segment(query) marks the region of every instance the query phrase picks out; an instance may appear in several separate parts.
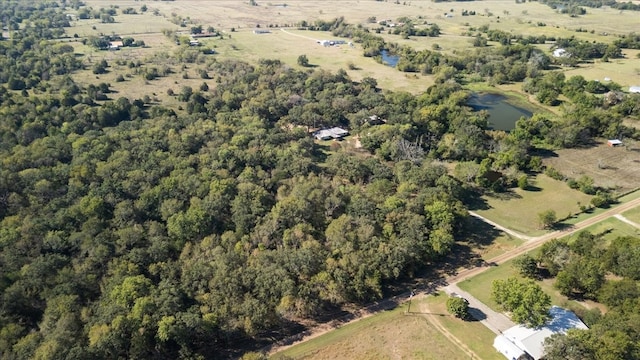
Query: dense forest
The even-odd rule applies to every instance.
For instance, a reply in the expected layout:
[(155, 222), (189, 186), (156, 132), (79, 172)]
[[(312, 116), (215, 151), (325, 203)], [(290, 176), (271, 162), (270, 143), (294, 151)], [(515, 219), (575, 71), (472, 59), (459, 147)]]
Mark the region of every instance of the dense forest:
[[(1, 0), (0, 12), (12, 31), (11, 38), (0, 41), (0, 293), (0, 355), (7, 359), (208, 358), (242, 348), (245, 340), (281, 336), (308, 319), (320, 318), (346, 304), (364, 304), (383, 297), (395, 280), (408, 278), (449, 255), (466, 222), (465, 202), (482, 191), (504, 191), (529, 171), (542, 171), (536, 147), (562, 147), (588, 144), (594, 136), (617, 134), (638, 137), (637, 131), (622, 125), (622, 117), (638, 116), (640, 97), (622, 94), (614, 84), (594, 84), (579, 77), (565, 79), (563, 73), (546, 71), (548, 59), (527, 45), (507, 44), (494, 51), (504, 57), (486, 62), (484, 52), (456, 58), (398, 48), (405, 62), (415, 64), (419, 71), (437, 74), (437, 84), (418, 95), (380, 90), (374, 78), (353, 82), (344, 71), (296, 70), (277, 60), (263, 60), (256, 64), (219, 60), (212, 64), (216, 77), (199, 89), (184, 86), (174, 95), (185, 104), (181, 111), (111, 92), (109, 84), (86, 85), (75, 82), (71, 74), (91, 68), (74, 54), (72, 46), (57, 41), (68, 25), (58, 3)], [(490, 131), (485, 112), (474, 112), (466, 104), (469, 94), (458, 82), (463, 76), (495, 77), (513, 73), (506, 81), (524, 81), (525, 88), (545, 103), (557, 102), (561, 94), (573, 102), (562, 116), (537, 114), (530, 120), (521, 119), (512, 133)], [(362, 151), (349, 151), (340, 143), (315, 143), (308, 130), (340, 125), (361, 136)], [(440, 164), (442, 160), (459, 161), (453, 173)], [(372, 114), (386, 120), (381, 126), (367, 122)], [(362, 40), (381, 44), (373, 36)]]

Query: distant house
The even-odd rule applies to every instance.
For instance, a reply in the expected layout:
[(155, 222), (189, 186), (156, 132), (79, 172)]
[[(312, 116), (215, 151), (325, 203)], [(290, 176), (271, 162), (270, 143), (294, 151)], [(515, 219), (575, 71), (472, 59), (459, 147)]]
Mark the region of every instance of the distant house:
[(123, 42), (121, 41), (110, 41), (109, 44), (109, 50), (119, 50), (122, 46), (123, 48)]
[(381, 125), (385, 123), (385, 120), (381, 119), (378, 115), (372, 115), (370, 116), (364, 120), (364, 122), (370, 125)]
[(493, 346), (509, 360), (524, 358), (529, 358), (535, 360), (541, 359), (544, 355), (544, 340), (554, 334), (560, 333), (564, 334), (570, 329), (582, 329), (587, 331), (588, 327), (572, 312), (554, 305), (550, 310), (551, 319), (545, 326), (536, 328), (528, 328), (521, 325), (515, 326), (505, 331), (500, 335), (495, 338)]
[(631, 93), (640, 93), (640, 86), (630, 86), (629, 91)]
[(622, 141), (618, 139), (611, 139), (607, 141), (607, 145), (611, 147), (614, 147), (623, 145)]
[(557, 58), (566, 57), (570, 57), (571, 55), (569, 52), (562, 48), (558, 48), (553, 51), (553, 57)]
[(267, 34), (271, 33), (271, 31), (266, 29), (254, 29), (254, 34)]
[(200, 42), (197, 40), (193, 39), (189, 41), (189, 46), (200, 46)]
[(350, 134), (349, 133), (348, 131), (339, 127), (332, 127), (334, 128), (320, 130), (314, 133), (314, 137), (318, 140), (323, 140), (340, 139)]

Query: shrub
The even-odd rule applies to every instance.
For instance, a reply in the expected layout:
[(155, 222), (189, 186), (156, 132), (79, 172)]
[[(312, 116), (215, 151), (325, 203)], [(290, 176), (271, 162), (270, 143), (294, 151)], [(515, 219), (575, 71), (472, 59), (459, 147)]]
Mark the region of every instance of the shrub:
[(468, 308), (469, 308), (467, 300), (458, 296), (451, 296), (447, 301), (447, 308), (448, 312), (460, 319), (464, 319), (468, 317)]
[(523, 190), (526, 190), (529, 186), (528, 179), (527, 175), (523, 175), (521, 176), (520, 176), (517, 183), (519, 188)]

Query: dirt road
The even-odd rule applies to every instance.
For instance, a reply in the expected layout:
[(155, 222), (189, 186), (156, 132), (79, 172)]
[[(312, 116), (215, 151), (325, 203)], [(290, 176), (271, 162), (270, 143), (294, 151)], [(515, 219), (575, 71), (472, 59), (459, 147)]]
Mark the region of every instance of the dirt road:
[[(578, 232), (610, 217), (615, 216), (640, 205), (640, 198), (610, 208), (606, 211), (582, 221), (567, 229), (556, 231), (534, 238), (514, 232), (509, 233), (526, 241), (523, 245), (506, 252), (487, 261), (490, 265), (461, 270), (457, 274), (447, 277), (444, 284), (434, 290), (444, 290), (449, 293), (454, 292), (463, 293), (456, 284), (461, 281), (474, 276), (497, 264), (501, 264), (534, 249), (548, 241)], [(280, 345), (276, 344), (265, 350), (271, 354), (319, 336), (336, 328), (362, 319), (382, 310), (390, 309), (405, 301), (409, 298), (409, 292), (382, 300), (364, 309), (346, 321), (341, 321), (323, 324), (283, 341)], [(488, 326), (492, 331), (502, 331), (504, 327), (510, 325), (510, 320), (505, 320), (498, 315)], [(465, 298), (471, 301), (487, 315), (489, 309), (469, 294), (464, 293)], [(504, 228), (478, 215), (472, 214), (477, 217), (500, 229)]]
[(520, 246), (495, 257), (486, 262), (491, 265), (477, 267), (463, 270), (453, 276), (446, 279), (448, 284), (453, 284), (474, 276), (497, 264), (501, 264), (536, 248), (549, 240), (566, 236), (579, 232), (592, 225), (611, 217), (636, 207), (640, 205), (640, 198), (616, 206), (604, 212), (582, 221), (569, 228), (562, 230), (552, 232), (529, 240)]

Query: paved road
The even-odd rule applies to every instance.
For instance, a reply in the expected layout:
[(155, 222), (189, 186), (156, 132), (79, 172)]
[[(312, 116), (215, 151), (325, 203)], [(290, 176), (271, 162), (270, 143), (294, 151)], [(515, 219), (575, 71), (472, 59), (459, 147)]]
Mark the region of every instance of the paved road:
[(503, 263), (534, 249), (546, 242), (553, 239), (562, 237), (579, 232), (592, 225), (611, 217), (636, 207), (640, 205), (640, 197), (626, 203), (615, 206), (603, 212), (580, 222), (571, 227), (565, 229), (552, 232), (532, 239), (527, 241), (522, 245), (495, 257), (487, 261), (487, 265), (462, 270), (455, 275), (449, 277), (445, 280), (449, 284), (454, 284), (483, 272), (492, 266)]
[(461, 289), (455, 284), (450, 284), (444, 287), (444, 291), (449, 294), (455, 293), (466, 299), (469, 303), (469, 314), (478, 320), (488, 328), (497, 334), (499, 334), (508, 329), (516, 325), (515, 323), (502, 313), (496, 312), (470, 294)]

